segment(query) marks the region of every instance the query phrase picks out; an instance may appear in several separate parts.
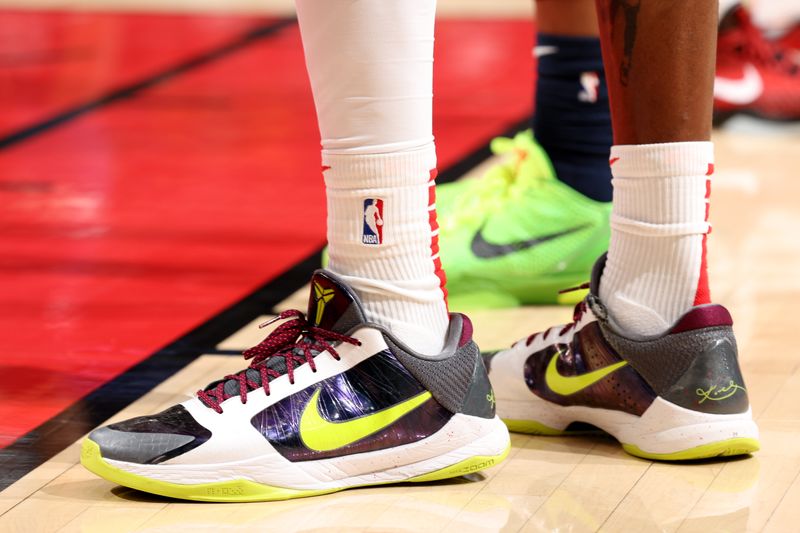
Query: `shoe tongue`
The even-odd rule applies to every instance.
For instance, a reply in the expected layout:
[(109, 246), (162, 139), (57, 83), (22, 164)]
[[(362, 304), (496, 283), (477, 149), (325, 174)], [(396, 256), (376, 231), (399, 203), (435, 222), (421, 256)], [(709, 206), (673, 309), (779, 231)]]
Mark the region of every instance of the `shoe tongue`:
[(356, 294), (345, 282), (329, 271), (317, 270), (312, 277), (306, 318), (314, 326), (344, 334), (348, 333), (351, 329), (359, 324), (366, 322), (364, 311), (359, 298)]
[[(346, 334), (354, 327), (366, 321), (362, 305), (357, 295), (345, 282), (326, 270), (317, 270), (312, 277), (309, 301), (306, 319), (315, 326), (340, 333)], [(268, 360), (266, 365), (280, 374), (284, 374), (286, 370), (286, 360), (281, 357), (273, 357)], [(227, 396), (239, 396), (241, 387), (236, 379), (226, 380), (224, 387)], [(259, 371), (251, 368), (245, 370), (248, 379), (252, 382), (262, 385)], [(213, 388), (217, 383), (211, 383), (205, 390)]]
[(600, 280), (606, 264), (608, 255), (606, 251), (597, 259), (593, 267), (590, 280), (590, 293), (596, 296), (599, 296), (599, 288)]

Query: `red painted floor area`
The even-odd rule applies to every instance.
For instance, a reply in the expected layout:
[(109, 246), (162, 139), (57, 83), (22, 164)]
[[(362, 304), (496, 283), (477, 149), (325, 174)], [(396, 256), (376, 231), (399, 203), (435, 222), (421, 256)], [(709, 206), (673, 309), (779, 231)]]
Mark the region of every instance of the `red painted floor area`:
[[(324, 242), (324, 192), (319, 169), (318, 136), (297, 27), (292, 26), (222, 58), (0, 151), (0, 378), (0, 446), (4, 446), (319, 248)], [(65, 30), (75, 15), (54, 14), (38, 17), (11, 13), (19, 23), (12, 34), (27, 36), (2, 58), (0, 91), (7, 91), (6, 77), (18, 88), (9, 99), (0, 93), (0, 130), (7, 132), (125, 83), (139, 79), (181, 59), (202, 52), (263, 21), (239, 18), (160, 16), (114, 17), (114, 24), (102, 24), (110, 15), (80, 14), (81, 27), (92, 28), (91, 38)], [(531, 25), (522, 21), (442, 21), (438, 24), (435, 69), (435, 125), (441, 169), (448, 166), (531, 111)], [(82, 50), (75, 65), (39, 62), (33, 74), (20, 67), (26, 57), (66, 57), (61, 50)], [(8, 27), (0, 25), (3, 43), (8, 39)]]
[(110, 89), (126, 85), (202, 51), (221, 45), (251, 29), (277, 20), (251, 17), (155, 16), (137, 14), (31, 11), (0, 11), (0, 100), (2, 107), (0, 118), (0, 137), (44, 119), (66, 108), (92, 100)]

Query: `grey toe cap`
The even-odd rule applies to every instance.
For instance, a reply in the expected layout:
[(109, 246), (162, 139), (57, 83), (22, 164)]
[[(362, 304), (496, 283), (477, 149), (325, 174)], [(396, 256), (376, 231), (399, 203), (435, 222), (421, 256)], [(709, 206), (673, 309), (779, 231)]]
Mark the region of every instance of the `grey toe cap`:
[(158, 460), (171, 452), (194, 441), (195, 437), (188, 435), (184, 435), (157, 433), (145, 433), (121, 431), (107, 427), (103, 427), (93, 431), (88, 438), (98, 444), (103, 458), (134, 463), (144, 464), (162, 462)]
[(89, 439), (98, 444), (102, 458), (142, 464), (153, 464), (162, 462), (200, 446), (211, 437), (211, 432), (196, 421), (192, 415), (181, 405), (177, 405), (154, 415), (138, 417), (97, 429), (89, 435)]

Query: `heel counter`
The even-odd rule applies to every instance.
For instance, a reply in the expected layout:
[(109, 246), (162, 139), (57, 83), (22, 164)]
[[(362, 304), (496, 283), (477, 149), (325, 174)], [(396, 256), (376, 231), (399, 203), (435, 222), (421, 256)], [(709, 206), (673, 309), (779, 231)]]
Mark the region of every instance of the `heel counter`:
[(737, 346), (732, 331), (728, 330), (706, 344), (706, 348), (697, 355), (687, 369), (674, 384), (661, 395), (664, 399), (687, 409), (712, 414), (737, 414), (746, 412), (749, 407), (748, 395), (738, 361)]
[(488, 375), (487, 369), (480, 351), (475, 343), (470, 341), (474, 347), (474, 351), (477, 355), (474, 360), (474, 363), (471, 384), (464, 398), (461, 410), (463, 414), (485, 418), (494, 418), (495, 414), (495, 396)]

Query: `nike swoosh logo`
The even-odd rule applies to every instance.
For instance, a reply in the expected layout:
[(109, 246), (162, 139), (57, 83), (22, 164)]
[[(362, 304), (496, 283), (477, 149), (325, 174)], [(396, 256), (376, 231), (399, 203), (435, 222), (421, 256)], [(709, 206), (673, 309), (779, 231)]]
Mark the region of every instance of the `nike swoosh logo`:
[(715, 77), (714, 86), (714, 97), (727, 103), (739, 105), (746, 105), (752, 103), (762, 94), (763, 88), (763, 80), (756, 67), (751, 64), (744, 65), (744, 70), (742, 78), (736, 79), (719, 77)]
[(353, 419), (339, 422), (331, 422), (324, 418), (320, 412), (319, 399), (321, 389), (317, 389), (308, 402), (301, 417), (299, 429), (301, 438), (306, 447), (312, 450), (322, 452), (335, 450), (351, 444), (385, 428), (415, 409), (432, 397), (430, 393), (426, 391), (394, 406), (368, 415)]
[(555, 233), (541, 236), (535, 238), (504, 244), (491, 243), (485, 240), (482, 234), (483, 228), (479, 229), (473, 238), (471, 244), (471, 249), (474, 255), (481, 258), (496, 258), (501, 257), (535, 247), (536, 246), (579, 231), (590, 226), (586, 224)]
[(559, 49), (557, 46), (547, 45), (539, 45), (534, 47), (534, 57), (538, 58), (543, 56), (557, 53)]
[(560, 350), (554, 354), (549, 363), (545, 373), (545, 381), (547, 386), (555, 393), (565, 396), (576, 393), (596, 383), (608, 375), (627, 364), (625, 360), (581, 375), (571, 376), (564, 376), (559, 373), (556, 367), (557, 360), (561, 354)]

